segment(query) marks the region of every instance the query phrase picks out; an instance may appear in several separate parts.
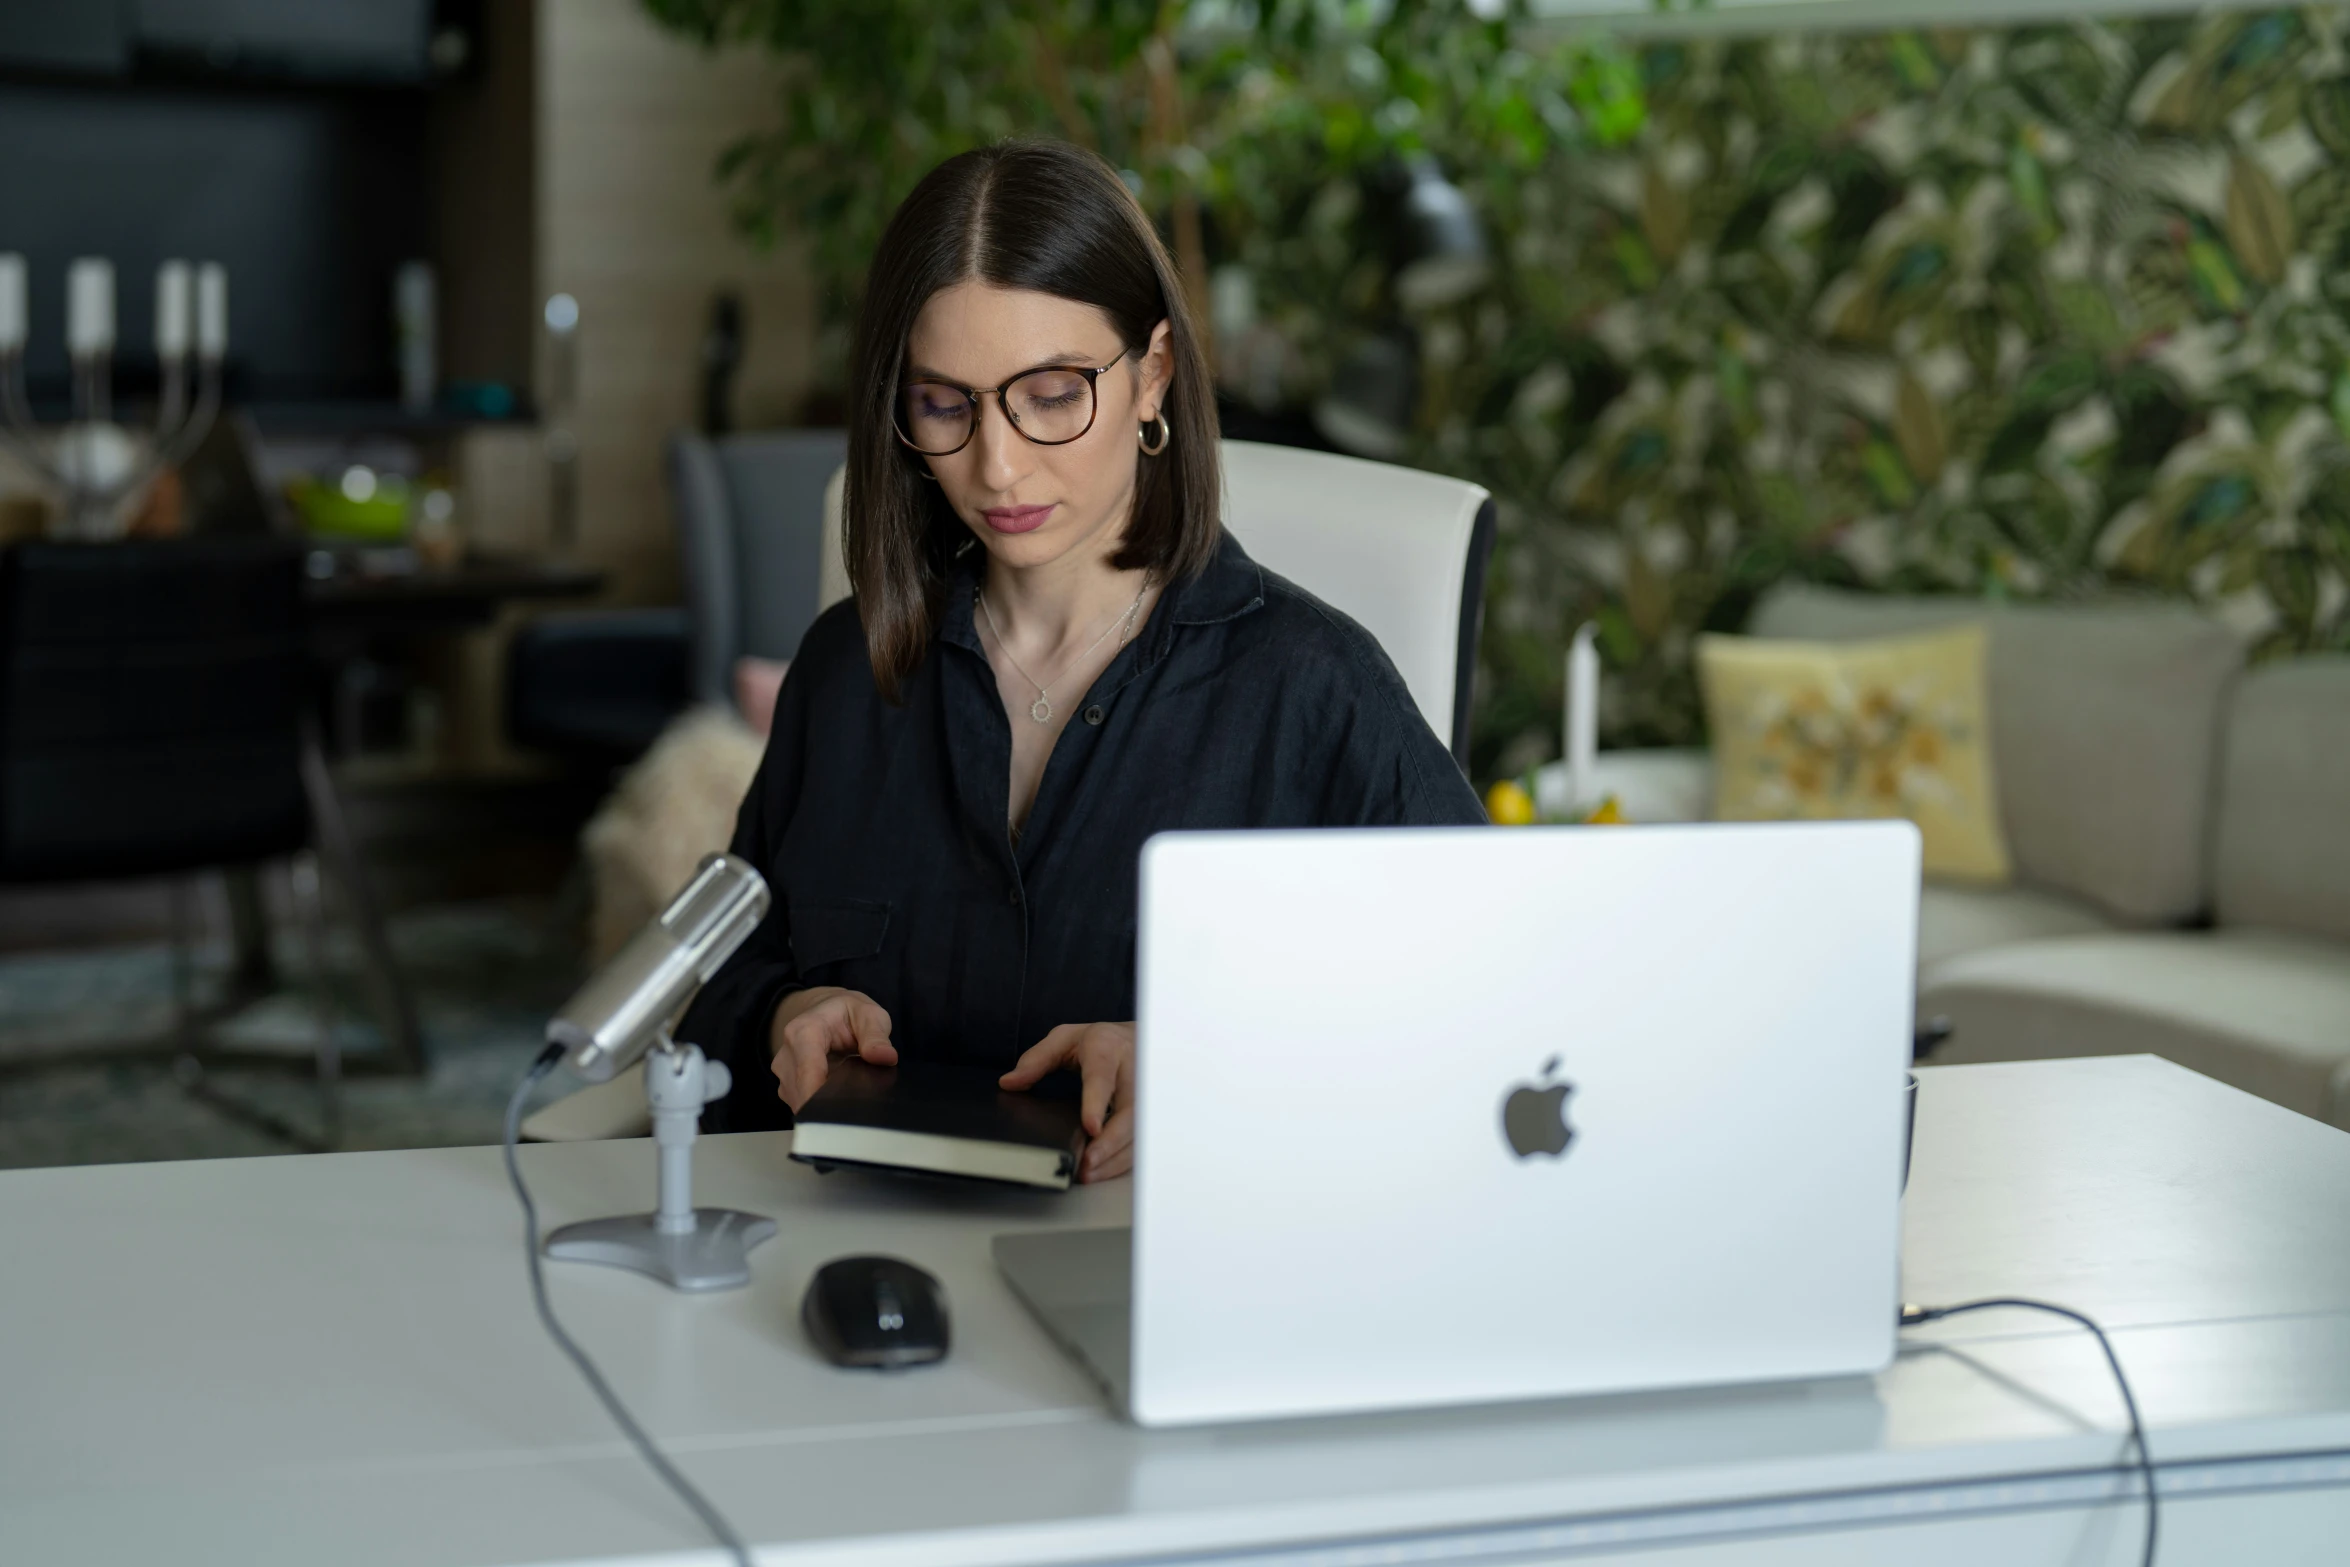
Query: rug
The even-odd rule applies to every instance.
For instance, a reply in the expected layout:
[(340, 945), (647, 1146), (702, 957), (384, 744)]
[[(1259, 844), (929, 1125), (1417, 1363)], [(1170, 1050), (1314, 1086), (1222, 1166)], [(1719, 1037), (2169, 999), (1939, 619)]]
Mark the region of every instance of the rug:
[[(169, 1056), (73, 1064), (73, 1055), (168, 1039), (173, 1021), (173, 958), (166, 942), (0, 955), (0, 1168), (279, 1154), (296, 1151), (289, 1143), (184, 1091)], [(415, 1000), (429, 1068), (421, 1078), (355, 1076), (342, 1089), (343, 1150), (494, 1144), (511, 1087), (537, 1049), (547, 1017), (581, 978), (580, 943), (542, 900), (514, 900), (423, 908), (392, 917), (389, 937)], [(293, 932), (279, 932), (273, 955), (288, 986), (214, 1028), (210, 1037), (223, 1044), (309, 1058), (320, 1026), (312, 978)], [(367, 1010), (354, 942), (338, 931), (327, 944), (327, 988), (338, 1044), (354, 1060), (383, 1051), (383, 1038)], [(319, 1097), (307, 1074), (222, 1068), (208, 1079), (223, 1094), (304, 1130), (321, 1125)], [(200, 1007), (224, 995), (229, 952), (215, 942), (195, 949), (192, 992)], [(12, 1075), (5, 1065), (32, 1053), (66, 1063)]]

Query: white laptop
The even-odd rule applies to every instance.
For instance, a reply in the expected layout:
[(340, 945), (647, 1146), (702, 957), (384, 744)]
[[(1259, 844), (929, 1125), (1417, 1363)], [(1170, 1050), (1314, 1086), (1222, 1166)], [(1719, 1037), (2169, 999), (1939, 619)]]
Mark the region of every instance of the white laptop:
[(1916, 830), (1900, 822), (1616, 828), (1318, 831), (1162, 835), (1145, 846), (1141, 868), (1137, 1158), (1134, 1228), (999, 1235), (994, 1255), (1014, 1290), (1138, 1423), (1169, 1425), (1873, 1372), (1891, 1362), (1898, 1305), (1897, 1240), (1920, 865)]

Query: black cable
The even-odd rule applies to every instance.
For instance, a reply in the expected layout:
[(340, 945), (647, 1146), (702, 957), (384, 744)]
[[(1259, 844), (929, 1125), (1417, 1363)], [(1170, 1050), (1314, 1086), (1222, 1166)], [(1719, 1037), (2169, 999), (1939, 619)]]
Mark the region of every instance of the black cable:
[(730, 1522), (674, 1467), (615, 1394), (594, 1362), (559, 1323), (551, 1308), (544, 1281), (536, 1210), (519, 1170), (517, 1151), (522, 1108), (530, 1092), (563, 1057), (563, 1047), (549, 1044), (533, 1062), (510, 1099), (504, 1122), (504, 1160), (507, 1173), (523, 1212), (529, 1280), (538, 1315), (554, 1341), (572, 1361), (604, 1407), (653, 1470), (670, 1486), (741, 1567), (754, 1567), (750, 1552)]
[(2146, 1526), (2142, 1564), (2152, 1567), (2155, 1557), (2159, 1520), (2156, 1477), (2138, 1405), (2116, 1354), (2103, 1328), (2086, 1314), (2064, 1306), (2021, 1297), (1988, 1298), (1944, 1307), (1904, 1306), (1898, 1323), (1905, 1328), (1967, 1313), (1997, 1308), (2009, 1308), (2039, 1311), (2065, 1318), (2088, 1330), (2094, 1336), (2110, 1368), (2128, 1416), (2130, 1435), (2138, 1454), (2137, 1471), (2142, 1478), (2145, 1496)]

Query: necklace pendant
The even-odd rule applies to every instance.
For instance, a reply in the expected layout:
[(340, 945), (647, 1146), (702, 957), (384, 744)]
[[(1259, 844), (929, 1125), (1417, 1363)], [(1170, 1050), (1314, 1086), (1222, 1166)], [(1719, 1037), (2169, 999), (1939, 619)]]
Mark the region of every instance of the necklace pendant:
[(1054, 713), (1048, 700), (1040, 695), (1030, 709), (1030, 714), (1033, 720), (1040, 724), (1049, 723)]

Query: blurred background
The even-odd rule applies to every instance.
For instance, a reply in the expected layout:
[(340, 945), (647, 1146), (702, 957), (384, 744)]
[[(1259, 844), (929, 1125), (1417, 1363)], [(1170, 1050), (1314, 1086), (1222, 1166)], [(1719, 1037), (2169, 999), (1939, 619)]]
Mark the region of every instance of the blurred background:
[(1100, 150), (1158, 218), (1212, 340), (1226, 433), (1425, 467), (1485, 484), (1500, 504), (1476, 689), (1472, 770), (1481, 789), (1560, 757), (1570, 641), (1592, 626), (1603, 744), (1689, 748), (1706, 737), (1693, 644), (1788, 583), (2010, 603), (2120, 597), (2193, 605), (2261, 662), (2350, 649), (2350, 11), (1851, 0), (1670, 9), (1578, 3), (980, 0), (0, 0), (0, 1165), (483, 1141), (549, 1006), (729, 827), (783, 663), (828, 590), (820, 535), (849, 327), (869, 252), (897, 198), (940, 157), (1004, 135), (1051, 134)]

